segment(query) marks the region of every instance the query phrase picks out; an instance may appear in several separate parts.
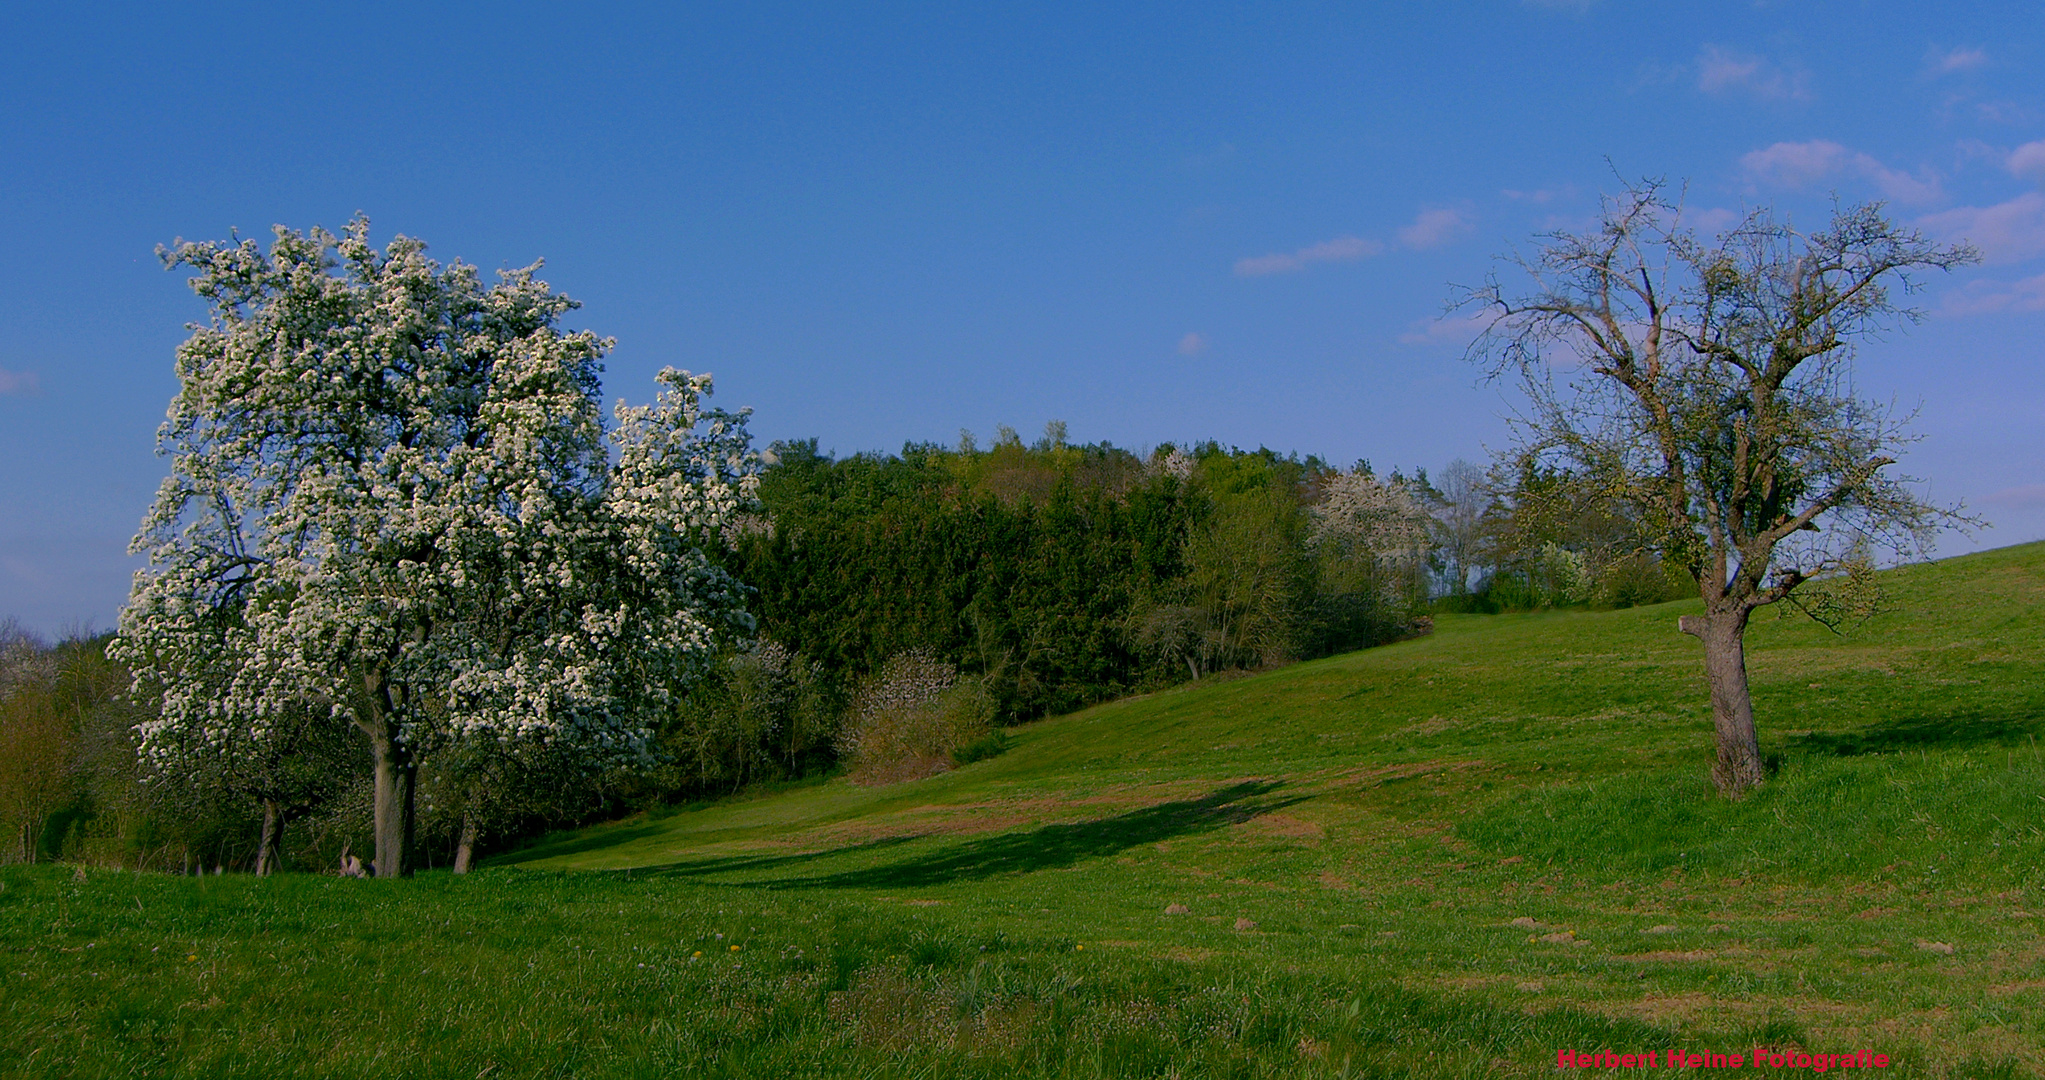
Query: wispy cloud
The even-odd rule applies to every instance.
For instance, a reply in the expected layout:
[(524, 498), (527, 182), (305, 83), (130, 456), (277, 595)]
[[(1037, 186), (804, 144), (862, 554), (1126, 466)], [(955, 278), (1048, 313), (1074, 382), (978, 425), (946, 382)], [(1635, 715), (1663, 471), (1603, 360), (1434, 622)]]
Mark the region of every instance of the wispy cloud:
[(1433, 320), (1417, 321), (1410, 325), (1408, 332), (1401, 334), (1397, 340), (1405, 345), (1431, 345), (1449, 343), (1465, 347), (1479, 337), (1491, 324), (1493, 316), (1486, 312), (1462, 315), (1448, 315)]
[(1925, 216), (1917, 224), (1942, 239), (1968, 241), (1980, 249), (1986, 262), (2010, 263), (2045, 254), (2045, 193), (2028, 192), (2008, 201), (1986, 207), (1961, 207)]
[(2004, 125), (2029, 125), (2035, 121), (2037, 114), (2034, 109), (2018, 102), (2000, 100), (1976, 102), (1972, 107), (1978, 119), (1985, 123)]
[(1679, 216), (1678, 224), (1702, 234), (1716, 234), (1741, 221), (1744, 215), (1732, 209), (1723, 207), (1694, 208), (1684, 207)]
[(1474, 223), (1465, 211), (1449, 208), (1432, 208), (1421, 211), (1413, 222), (1397, 231), (1397, 237), (1402, 244), (1411, 249), (1422, 250), (1446, 245), (1474, 230)]
[(2036, 141), (2018, 147), (2008, 155), (2005, 164), (2008, 170), (2017, 177), (2045, 184), (2045, 141)]
[(1926, 73), (1937, 75), (1960, 73), (1981, 69), (1989, 63), (1989, 57), (1985, 49), (1968, 47), (1956, 47), (1951, 49), (1932, 49), (1926, 63)]
[(1240, 277), (1255, 277), (1300, 271), (1316, 263), (1356, 261), (1379, 253), (1384, 249), (1380, 242), (1349, 235), (1345, 235), (1287, 253), (1276, 253), (1240, 259), (1234, 265), (1234, 273)]
[(1943, 315), (1961, 316), (2010, 312), (2045, 311), (2045, 273), (2013, 282), (1978, 280), (1961, 289), (1946, 295), (1939, 310)]
[(1204, 336), (1196, 332), (1188, 332), (1178, 342), (1176, 348), (1179, 355), (1189, 357), (1197, 355), (1204, 351), (1207, 347), (1208, 343)]
[(1938, 177), (1928, 172), (1915, 176), (1886, 166), (1875, 158), (1826, 139), (1797, 143), (1779, 142), (1761, 150), (1750, 151), (1740, 159), (1742, 171), (1751, 182), (1794, 190), (1843, 176), (1861, 179), (1873, 185), (1885, 197), (1901, 203), (1916, 204), (1935, 202), (1944, 196)]
[(1761, 100), (1802, 102), (1810, 99), (1807, 73), (1788, 69), (1768, 59), (1707, 44), (1700, 51), (1697, 61), (1697, 86), (1701, 91), (1711, 94), (1743, 93)]
[(2017, 507), (2045, 506), (2045, 483), (2036, 483), (2005, 488), (1982, 497), (1982, 502)]
[(0, 395), (30, 396), (40, 392), (38, 376), (33, 372), (18, 372), (0, 369)]
[(1572, 196), (1577, 192), (1573, 185), (1559, 188), (1547, 188), (1527, 190), (1515, 189), (1504, 189), (1499, 193), (1506, 199), (1516, 202), (1524, 202), (1536, 205), (1544, 205), (1556, 199)]

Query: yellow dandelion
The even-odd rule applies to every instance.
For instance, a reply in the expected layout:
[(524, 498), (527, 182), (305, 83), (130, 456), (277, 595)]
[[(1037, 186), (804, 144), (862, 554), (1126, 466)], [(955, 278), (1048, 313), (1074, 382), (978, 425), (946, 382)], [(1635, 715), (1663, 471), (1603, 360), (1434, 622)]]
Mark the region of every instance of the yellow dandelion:
[(732, 944), (729, 948), (732, 952), (740, 951), (740, 946), (736, 944)]

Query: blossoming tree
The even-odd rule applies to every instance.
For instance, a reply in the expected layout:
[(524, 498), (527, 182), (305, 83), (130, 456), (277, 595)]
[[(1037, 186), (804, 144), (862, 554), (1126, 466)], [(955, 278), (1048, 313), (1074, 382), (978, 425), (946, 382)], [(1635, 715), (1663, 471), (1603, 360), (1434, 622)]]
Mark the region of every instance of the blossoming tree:
[(710, 378), (667, 369), (654, 405), (619, 409), (607, 449), (598, 375), (611, 340), (558, 326), (575, 304), (523, 268), (486, 287), (472, 266), (432, 262), (418, 240), (402, 237), (377, 250), (360, 217), (341, 235), (278, 229), (267, 253), (253, 242), (183, 243), (160, 253), (168, 267), (193, 270), (192, 287), (213, 309), (177, 352), (181, 385), (158, 440), (172, 467), (133, 545), (151, 561), (136, 577), (117, 646), (160, 709), (138, 732), (145, 755), (202, 744), (225, 756), (261, 752), (293, 711), (310, 708), (365, 735), (375, 771), (375, 873), (407, 873), (418, 761), (440, 747), (504, 745), (610, 764), (643, 756), (651, 717), (713, 657), (719, 636), (751, 630), (742, 587), (705, 556), (754, 500), (756, 464), (744, 416), (705, 407)]

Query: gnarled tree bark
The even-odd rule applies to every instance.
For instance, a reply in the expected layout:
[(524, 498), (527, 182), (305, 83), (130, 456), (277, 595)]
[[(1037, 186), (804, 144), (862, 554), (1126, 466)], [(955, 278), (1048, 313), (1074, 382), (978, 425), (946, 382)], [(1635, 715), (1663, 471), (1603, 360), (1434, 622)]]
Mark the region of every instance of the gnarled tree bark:
[(453, 871), (457, 875), (468, 873), (472, 865), (474, 847), (478, 836), (478, 823), (474, 810), (464, 812)]
[(1750, 613), (1742, 607), (1723, 612), (1679, 618), (1679, 630), (1698, 638), (1703, 645), (1715, 735), (1716, 759), (1711, 776), (1719, 791), (1735, 799), (1762, 782), (1765, 776), (1744, 661), (1743, 635)]
[(396, 725), (387, 723), (364, 725), (370, 741), (373, 761), (374, 800), (374, 877), (411, 876), (410, 853), (414, 831), (416, 763), (398, 736)]
[(255, 870), (256, 876), (265, 877), (274, 872), (278, 865), (279, 841), (282, 825), (282, 810), (277, 800), (267, 798), (262, 801), (263, 813)]

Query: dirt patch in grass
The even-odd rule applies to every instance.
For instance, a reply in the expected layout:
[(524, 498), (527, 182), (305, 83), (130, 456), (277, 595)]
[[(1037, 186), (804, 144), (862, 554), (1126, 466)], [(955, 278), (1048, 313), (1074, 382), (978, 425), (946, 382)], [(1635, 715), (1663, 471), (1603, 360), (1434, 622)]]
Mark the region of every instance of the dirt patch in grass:
[(1678, 1024), (1685, 1026), (1726, 1027), (1749, 1026), (1768, 1015), (1768, 1006), (1763, 1002), (1730, 1000), (1700, 991), (1668, 995), (1653, 993), (1635, 1000), (1600, 1001), (1577, 998), (1574, 1003), (1583, 1008), (1609, 1017), (1640, 1020), (1662, 1027)]
[(1325, 837), (1326, 831), (1322, 825), (1281, 813), (1270, 813), (1253, 818), (1234, 827), (1249, 834), (1291, 839), (1300, 839), (1317, 841)]
[(1437, 773), (1484, 768), (1487, 763), (1480, 759), (1465, 760), (1435, 760), (1353, 768), (1313, 777), (1333, 789), (1367, 789), (1379, 787), (1387, 783), (1402, 781)]

